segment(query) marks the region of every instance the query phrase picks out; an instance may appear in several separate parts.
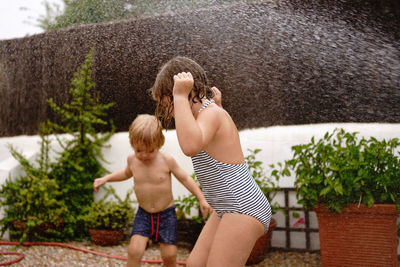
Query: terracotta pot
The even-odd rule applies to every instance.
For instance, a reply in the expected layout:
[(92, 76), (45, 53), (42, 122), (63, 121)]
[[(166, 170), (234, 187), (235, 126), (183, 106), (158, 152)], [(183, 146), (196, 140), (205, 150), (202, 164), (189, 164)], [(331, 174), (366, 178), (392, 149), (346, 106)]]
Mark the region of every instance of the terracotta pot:
[(397, 219), (398, 213), (395, 208), (395, 205), (385, 204), (378, 204), (368, 208), (367, 206), (355, 204), (343, 209), (343, 213), (333, 213), (325, 209), (324, 205), (313, 208), (317, 215), (318, 221), (320, 245), (322, 266), (327, 267), (336, 266), (340, 267), (347, 266), (375, 266), (398, 267), (397, 248)]
[(15, 230), (23, 232), (26, 228), (26, 222), (18, 221), (13, 221), (12, 223), (13, 227)]
[(59, 221), (57, 224), (51, 223), (43, 223), (35, 228), (35, 230), (38, 234), (43, 236), (50, 237), (52, 236), (52, 234), (47, 232), (48, 229), (54, 230), (59, 232), (63, 230), (65, 226), (65, 222), (64, 219), (60, 218), (59, 217)]
[(272, 233), (274, 228), (276, 227), (277, 223), (275, 219), (271, 219), (270, 225), (269, 226), (269, 230), (262, 236), (257, 240), (248, 259), (246, 263), (246, 265), (251, 265), (259, 263), (265, 259), (266, 254), (268, 251), (271, 245)]
[(123, 230), (113, 230), (93, 229), (89, 229), (89, 233), (91, 237), (92, 242), (97, 245), (103, 246), (107, 246), (116, 245), (120, 244), (124, 237), (125, 233)]
[[(51, 237), (54, 235), (53, 234), (46, 231), (50, 229), (54, 230), (59, 232), (62, 231), (65, 226), (65, 221), (61, 218), (59, 218), (59, 223), (56, 224), (52, 223), (42, 223), (41, 225), (37, 226), (33, 229), (34, 232), (44, 237)], [(26, 222), (16, 221), (15, 221), (11, 224), (13, 224), (13, 228), (18, 231), (23, 232), (26, 230)]]

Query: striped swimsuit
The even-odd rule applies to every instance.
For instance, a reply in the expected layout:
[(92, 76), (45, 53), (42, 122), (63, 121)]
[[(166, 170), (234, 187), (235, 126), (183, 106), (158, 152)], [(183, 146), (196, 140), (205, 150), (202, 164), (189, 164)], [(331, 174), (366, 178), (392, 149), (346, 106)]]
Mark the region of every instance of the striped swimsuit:
[[(191, 158), (196, 176), (199, 181), (206, 199), (220, 218), (225, 213), (237, 213), (249, 215), (259, 220), (265, 227), (265, 232), (267, 232), (271, 216), (271, 209), (267, 199), (249, 172), (246, 164), (231, 164), (219, 162), (213, 158), (204, 151), (203, 151)], [(203, 110), (208, 105), (214, 101), (207, 101), (199, 111)]]

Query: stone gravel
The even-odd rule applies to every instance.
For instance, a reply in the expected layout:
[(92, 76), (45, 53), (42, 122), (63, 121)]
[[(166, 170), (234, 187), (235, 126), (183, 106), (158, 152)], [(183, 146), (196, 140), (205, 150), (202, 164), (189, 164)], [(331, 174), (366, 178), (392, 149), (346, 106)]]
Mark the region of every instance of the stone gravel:
[[(21, 252), (26, 256), (20, 262), (9, 265), (16, 267), (25, 266), (34, 267), (70, 267), (81, 266), (112, 267), (125, 266), (127, 261), (92, 254), (73, 249), (54, 246), (19, 246), (15, 250)], [(254, 267), (275, 266), (295, 267), (312, 266), (321, 266), (320, 255), (317, 253), (304, 253), (290, 252), (270, 251), (267, 255), (265, 260), (257, 265), (250, 265)], [(73, 246), (111, 255), (126, 257), (127, 241), (118, 246), (110, 246), (104, 247), (95, 245), (88, 241), (84, 242), (73, 242), (67, 243)], [(144, 259), (161, 259), (158, 244), (151, 244), (144, 254)], [(178, 249), (178, 261), (185, 261), (189, 254), (190, 250), (180, 246)], [(19, 256), (13, 255), (0, 255), (0, 265), (5, 262), (15, 260)], [(0, 251), (8, 251), (13, 250), (16, 246), (0, 245)], [(161, 264), (147, 263), (141, 265), (145, 267), (158, 266), (162, 266)]]

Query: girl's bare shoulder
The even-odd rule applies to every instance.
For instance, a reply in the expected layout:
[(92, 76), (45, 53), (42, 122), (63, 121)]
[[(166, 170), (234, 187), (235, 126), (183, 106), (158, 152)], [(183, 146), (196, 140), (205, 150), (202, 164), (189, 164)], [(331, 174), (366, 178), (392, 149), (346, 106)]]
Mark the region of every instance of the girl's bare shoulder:
[(219, 106), (215, 104), (211, 104), (209, 108), (204, 109), (205, 116), (208, 121), (209, 119), (211, 123), (224, 124), (228, 123), (232, 123), (233, 121), (230, 115), (224, 108)]
[(200, 111), (198, 117), (207, 117), (207, 118), (211, 117), (215, 118), (225, 114), (227, 113), (223, 108), (214, 103), (213, 103), (211, 104), (210, 104), (205, 108)]

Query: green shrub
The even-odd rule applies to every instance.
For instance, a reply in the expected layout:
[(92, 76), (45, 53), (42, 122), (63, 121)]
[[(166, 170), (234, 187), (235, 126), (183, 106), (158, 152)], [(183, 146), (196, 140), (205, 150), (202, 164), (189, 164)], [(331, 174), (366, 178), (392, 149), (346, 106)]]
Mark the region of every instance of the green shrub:
[[(27, 239), (34, 240), (38, 240), (49, 239), (46, 237), (59, 238), (60, 234), (58, 231), (53, 231), (53, 235), (40, 235), (37, 230), (45, 224), (53, 226), (58, 229), (64, 223), (66, 214), (70, 214), (63, 200), (59, 199), (61, 195), (58, 184), (48, 176), (48, 170), (49, 166), (48, 157), (49, 141), (47, 136), (41, 134), (41, 153), (33, 165), (20, 153), (13, 147), (9, 146), (10, 152), (21, 164), (25, 171), (24, 175), (13, 180), (9, 178), (1, 187), (0, 194), (0, 206), (3, 207), (5, 216), (0, 220), (1, 228), (1, 234), (3, 235), (5, 231), (9, 230), (11, 235), (20, 236), (20, 243)], [(25, 223), (25, 227), (19, 231), (14, 231), (13, 222)], [(50, 233), (53, 230), (49, 229)]]
[[(26, 205), (34, 206), (35, 213), (29, 217), (28, 228), (32, 230), (46, 219), (47, 215), (51, 216), (51, 223), (55, 220), (54, 212), (60, 212), (66, 224), (60, 238), (65, 239), (79, 239), (87, 237), (83, 217), (93, 201), (93, 180), (97, 177), (103, 176), (107, 171), (102, 165), (104, 161), (101, 151), (116, 129), (111, 121), (104, 121), (108, 110), (114, 103), (100, 104), (99, 94), (92, 80), (92, 71), (93, 49), (88, 53), (84, 62), (73, 75), (70, 92), (71, 101), (59, 107), (52, 99), (48, 100), (49, 105), (60, 117), (61, 123), (46, 121), (42, 126), (39, 134), (41, 139), (41, 150), (36, 164), (32, 164), (20, 153), (10, 146), (11, 153), (20, 163), (23, 167), (26, 175), (15, 181), (8, 181), (0, 195), (1, 200), (0, 204), (5, 210), (5, 216), (2, 229), (3, 233), (11, 227), (11, 222), (21, 216), (21, 207), (26, 208)], [(53, 133), (62, 151), (56, 151), (56, 157), (51, 163), (49, 159), (50, 137)], [(23, 193), (24, 197), (35, 196), (36, 199), (14, 199), (7, 191), (15, 188), (17, 196)], [(110, 128), (109, 132), (98, 133), (99, 127), (103, 129)], [(64, 138), (58, 133), (65, 133), (72, 138)], [(20, 192), (16, 191), (18, 186), (27, 190)], [(18, 201), (25, 201), (20, 206)], [(46, 209), (41, 208), (44, 204)]]
[[(271, 169), (271, 173), (267, 174), (262, 165), (262, 162), (257, 160), (255, 155), (262, 151), (259, 149), (253, 149), (255, 150), (247, 149), (251, 153), (245, 157), (246, 162), (250, 173), (261, 190), (267, 198), (270, 204), (272, 214), (275, 214), (278, 210), (282, 210), (278, 202), (272, 202), (277, 193), (280, 188), (277, 183), (279, 180), (279, 174), (282, 170), (278, 171), (279, 170), (274, 169), (275, 165), (270, 165)], [(282, 163), (278, 163), (279, 166), (282, 167)], [(288, 172), (284, 169), (283, 172)]]
[[(350, 133), (342, 129), (336, 129), (331, 133), (327, 132), (324, 137), (316, 141), (313, 136), (310, 143), (293, 146), (294, 156), (286, 162), (285, 168), (294, 171), (298, 202), (306, 208), (311, 208), (320, 203), (325, 204), (327, 208), (335, 212), (341, 212), (342, 208), (355, 203), (364, 204), (370, 207), (375, 203), (384, 204), (395, 204), (400, 209), (400, 159), (398, 150), (400, 146), (399, 138), (380, 141), (373, 137), (359, 139), (356, 132)], [(290, 175), (289, 171), (286, 175)]]
[[(86, 228), (98, 229), (111, 230), (124, 230), (132, 226), (133, 221), (135, 212), (130, 197), (132, 190), (128, 191), (124, 200), (120, 199), (115, 192), (113, 188), (109, 188), (107, 194), (99, 201), (93, 202), (88, 212), (84, 217)], [(106, 201), (107, 197), (112, 194), (117, 201)]]
[[(49, 122), (55, 132), (69, 134), (72, 138), (65, 138), (57, 137), (57, 140), (62, 149), (57, 160), (52, 166), (50, 176), (57, 180), (60, 187), (61, 194), (61, 198), (64, 199), (69, 211), (75, 222), (70, 225), (73, 232), (74, 238), (85, 237), (83, 216), (85, 215), (85, 209), (89, 207), (93, 201), (93, 188), (92, 186), (94, 178), (103, 176), (107, 171), (102, 165), (103, 158), (101, 150), (113, 134), (115, 130), (112, 121), (105, 121), (108, 109), (112, 107), (114, 103), (104, 104), (100, 103), (99, 94), (92, 79), (93, 48), (86, 57), (84, 62), (77, 70), (74, 74), (71, 83), (72, 86), (70, 90), (71, 102), (58, 106), (51, 98), (48, 101), (51, 107), (61, 118), (61, 123)], [(109, 125), (110, 130), (102, 134), (98, 134), (98, 128)]]

